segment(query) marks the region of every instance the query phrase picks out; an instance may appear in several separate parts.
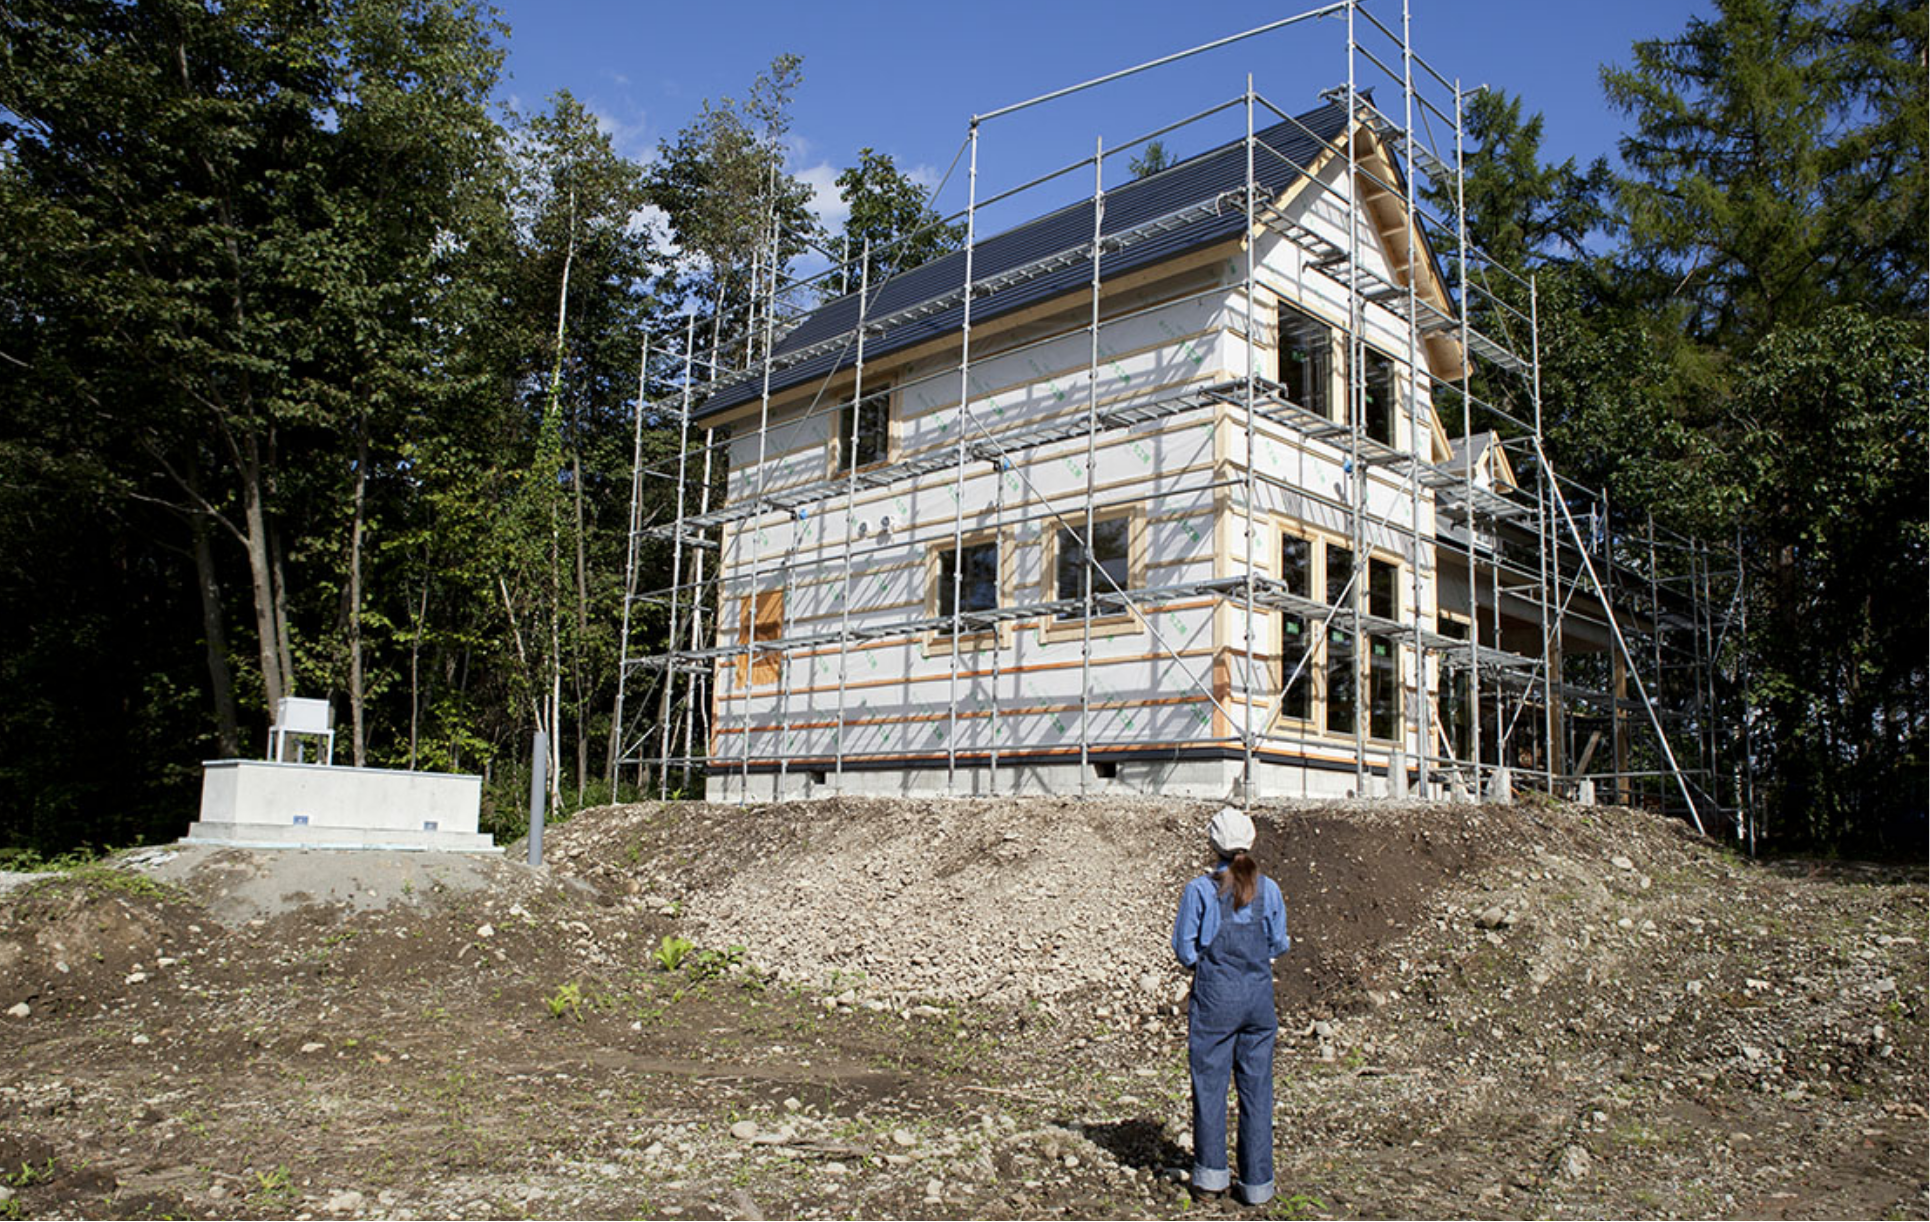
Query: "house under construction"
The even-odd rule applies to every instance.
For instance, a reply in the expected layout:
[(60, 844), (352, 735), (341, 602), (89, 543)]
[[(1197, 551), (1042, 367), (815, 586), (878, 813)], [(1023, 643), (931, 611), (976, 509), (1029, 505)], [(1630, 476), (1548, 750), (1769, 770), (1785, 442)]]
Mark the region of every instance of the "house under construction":
[[(995, 194), (981, 187), (982, 144), (998, 119), (1072, 90), (974, 118), (966, 143), (962, 248), (874, 284), (867, 256), (841, 296), (769, 282), (749, 335), (684, 341), (685, 375), (672, 401), (651, 406), (679, 422), (685, 445), (660, 476), (678, 481), (671, 587), (636, 595), (668, 610), (670, 650), (635, 654), (626, 607), (622, 757), (659, 780), (700, 777), (711, 800), (764, 800), (820, 793), (1491, 797), (1522, 786), (1665, 806), (1739, 827), (1750, 804), (1746, 730), (1724, 646), (1742, 590), (1734, 552), (1667, 534), (1556, 473), (1542, 441), (1536, 289), (1468, 248), (1460, 201), (1463, 92), (1413, 53), (1404, 30), (1342, 2), (1240, 36), (1311, 22), (1346, 25), (1343, 84), (1286, 109), (1248, 85), (1228, 102), (1067, 166), (1091, 191), (995, 233), (981, 216), (1054, 184)], [(1210, 146), (1156, 173), (1129, 178), (1123, 160), (1152, 138)]]

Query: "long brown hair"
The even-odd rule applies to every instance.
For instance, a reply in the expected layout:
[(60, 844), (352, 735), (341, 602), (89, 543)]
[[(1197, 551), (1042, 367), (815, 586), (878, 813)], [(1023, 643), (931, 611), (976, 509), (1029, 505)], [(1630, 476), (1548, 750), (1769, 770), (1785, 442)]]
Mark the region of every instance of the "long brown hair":
[(1222, 873), (1219, 884), (1221, 894), (1231, 893), (1235, 909), (1242, 909), (1251, 903), (1256, 893), (1259, 875), (1257, 865), (1246, 850), (1236, 850), (1232, 856), (1228, 868)]

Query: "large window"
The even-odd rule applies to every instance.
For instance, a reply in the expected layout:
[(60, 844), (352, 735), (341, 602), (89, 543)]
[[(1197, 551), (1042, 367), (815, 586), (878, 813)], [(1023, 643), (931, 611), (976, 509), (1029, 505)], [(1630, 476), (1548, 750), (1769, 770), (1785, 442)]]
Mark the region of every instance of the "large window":
[[(1470, 674), (1463, 657), (1447, 673), (1440, 700), (1440, 721), (1453, 758), (1457, 761), (1466, 762), (1470, 760), (1470, 733), (1472, 721), (1471, 682)], [(1443, 636), (1459, 641), (1468, 640), (1468, 625), (1465, 621), (1441, 616), (1438, 622), (1438, 631)]]
[(1331, 417), (1330, 372), (1332, 365), (1332, 340), (1329, 328), (1298, 308), (1282, 302), (1278, 311), (1278, 379), (1292, 403), (1323, 417)]
[(863, 401), (845, 404), (839, 411), (838, 445), (833, 460), (833, 473), (842, 473), (854, 467), (862, 468), (886, 461), (889, 456), (890, 426), (890, 395), (888, 390), (881, 388), (867, 392)]
[[(1359, 680), (1351, 616), (1342, 610), (1329, 621), (1327, 644), (1325, 729), (1337, 733), (1352, 733), (1356, 726)], [(1351, 608), (1356, 593), (1350, 584), (1355, 555), (1352, 549), (1329, 542), (1324, 548), (1326, 603)]]
[[(1281, 716), (1303, 721), (1310, 719), (1315, 645), (1307, 618), (1292, 611), (1281, 614), (1281, 683), (1286, 684), (1281, 706)], [(1282, 533), (1281, 578), (1289, 593), (1303, 597), (1312, 597), (1312, 544), (1306, 539)]]
[[(1092, 523), (1092, 556), (1094, 563), (1090, 581), (1094, 616), (1121, 613), (1126, 604), (1113, 590), (1131, 590), (1131, 517), (1115, 516)], [(1085, 525), (1080, 524), (1060, 528), (1055, 539), (1054, 587), (1052, 600), (1084, 599), (1087, 577)], [(1084, 606), (1059, 613), (1064, 620), (1084, 618)]]
[(1399, 564), (1368, 556), (1364, 578), (1365, 589), (1354, 581), (1355, 550), (1332, 540), (1315, 543), (1282, 532), (1280, 577), (1290, 593), (1309, 597), (1318, 588), (1320, 599), (1336, 609), (1320, 632), (1321, 619), (1281, 612), (1282, 683), (1305, 656), (1305, 675), (1319, 675), (1319, 709), (1314, 709), (1315, 694), (1309, 684), (1292, 684), (1283, 692), (1281, 710), (1284, 717), (1314, 721), (1328, 733), (1354, 735), (1365, 712), (1367, 733), (1376, 739), (1393, 740), (1399, 735), (1401, 705), (1398, 637), (1372, 624), (1356, 635), (1354, 614), (1356, 610), (1380, 620), (1399, 621)]

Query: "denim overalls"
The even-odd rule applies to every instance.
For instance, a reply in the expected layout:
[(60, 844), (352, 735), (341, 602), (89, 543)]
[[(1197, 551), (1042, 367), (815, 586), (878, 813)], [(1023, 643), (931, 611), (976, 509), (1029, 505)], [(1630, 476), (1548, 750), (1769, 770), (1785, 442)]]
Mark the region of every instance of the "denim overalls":
[(1220, 1191), (1229, 1186), (1226, 1146), (1226, 1108), (1229, 1075), (1237, 1082), (1239, 1107), (1238, 1142), (1239, 1196), (1248, 1204), (1261, 1204), (1274, 1193), (1272, 1122), (1273, 1100), (1273, 1057), (1277, 1031), (1271, 959), (1258, 894), (1236, 922), (1230, 894), (1217, 894), (1220, 922), (1212, 943), (1201, 951), (1189, 1000), (1189, 1061), (1192, 1090), (1195, 1157), (1192, 1186), (1203, 1191)]

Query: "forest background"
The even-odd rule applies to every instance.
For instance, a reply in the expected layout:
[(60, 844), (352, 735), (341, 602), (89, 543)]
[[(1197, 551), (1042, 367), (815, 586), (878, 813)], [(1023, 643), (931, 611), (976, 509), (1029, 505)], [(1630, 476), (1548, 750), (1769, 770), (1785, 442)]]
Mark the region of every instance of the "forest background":
[[(902, 267), (957, 243), (914, 178), (869, 148), (837, 180), (849, 219), (825, 233), (787, 156), (788, 114), (806, 65), (782, 54), (737, 97), (710, 100), (644, 164), (621, 156), (588, 110), (566, 91), (526, 114), (493, 103), (508, 35), (489, 7), (460, 0), (17, 0), (0, 11), (0, 852), (24, 856), (179, 837), (196, 809), (201, 759), (261, 754), (277, 697), (326, 694), (338, 708), (338, 756), (356, 764), (484, 773), (488, 827), (519, 835), (532, 729), (549, 730), (564, 811), (633, 792), (637, 776), (617, 775), (614, 714), (624, 596), (669, 585), (669, 548), (646, 538), (630, 566), (632, 469), (676, 454), (675, 420), (648, 407), (679, 391), (682, 344), (745, 331), (770, 272), (866, 249)], [(1540, 119), (1502, 88), (1477, 95), (1468, 119), (1470, 243), (1540, 283), (1544, 412), (1558, 469), (1676, 530), (1738, 544), (1748, 573), (1748, 634), (1731, 636), (1723, 668), (1748, 686), (1751, 751), (1772, 849), (1924, 852), (1926, 800), (1926, 412), (1926, 12), (1916, 0), (1726, 0), (1670, 38), (1637, 43), (1602, 83), (1625, 123), (1619, 167), (1542, 159)], [(652, 652), (668, 631), (661, 603), (633, 603), (632, 653)], [(672, 487), (654, 481), (640, 508), (644, 525), (667, 521)]]

